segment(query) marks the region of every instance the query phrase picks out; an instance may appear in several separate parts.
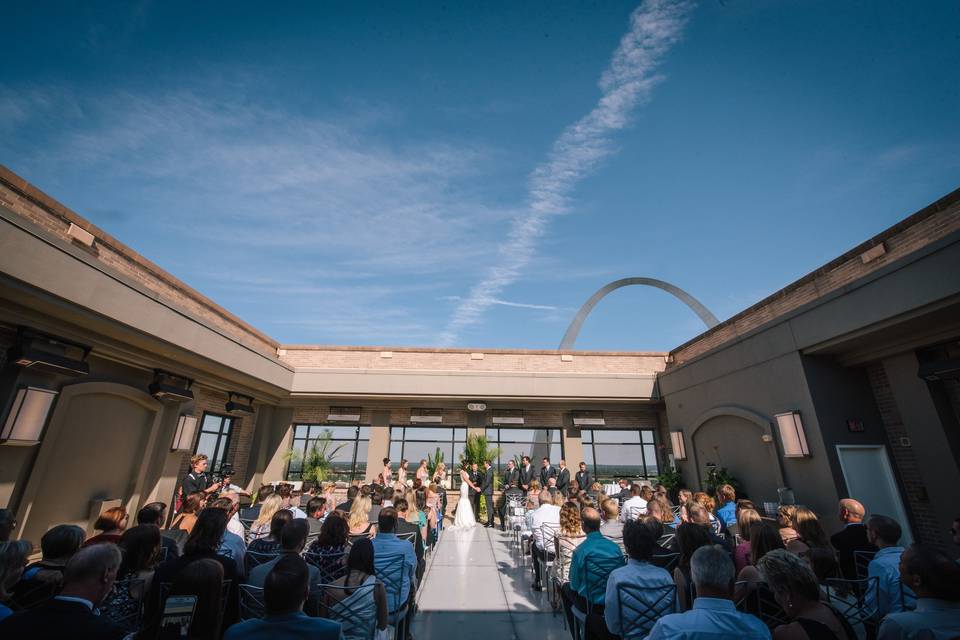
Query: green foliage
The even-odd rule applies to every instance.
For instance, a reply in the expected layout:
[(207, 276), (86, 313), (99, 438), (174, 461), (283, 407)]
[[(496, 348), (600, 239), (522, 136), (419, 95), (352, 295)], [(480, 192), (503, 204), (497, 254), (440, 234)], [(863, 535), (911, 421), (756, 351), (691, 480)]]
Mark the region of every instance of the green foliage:
[(681, 487), (683, 481), (681, 472), (676, 469), (664, 469), (656, 478), (655, 483), (663, 485), (671, 494)]
[(719, 466), (709, 467), (707, 473), (704, 484), (705, 484), (704, 490), (711, 495), (715, 495), (718, 488), (725, 484), (730, 484), (739, 494), (740, 488), (740, 483), (725, 467)]
[(444, 462), (444, 455), (440, 448), (437, 446), (435, 453), (427, 456), (427, 466), (430, 478), (433, 478), (440, 464)]
[(333, 461), (340, 450), (344, 447), (346, 443), (334, 446), (332, 440), (333, 432), (327, 429), (322, 431), (320, 435), (304, 455), (299, 449), (289, 449), (284, 456), (288, 461), (295, 460), (301, 462), (301, 479), (321, 483), (327, 479), (332, 469)]
[(485, 435), (470, 435), (467, 438), (463, 451), (460, 456), (460, 461), (461, 465), (475, 463), (482, 465), (484, 460), (495, 460), (498, 456), (500, 452), (499, 447), (491, 447)]

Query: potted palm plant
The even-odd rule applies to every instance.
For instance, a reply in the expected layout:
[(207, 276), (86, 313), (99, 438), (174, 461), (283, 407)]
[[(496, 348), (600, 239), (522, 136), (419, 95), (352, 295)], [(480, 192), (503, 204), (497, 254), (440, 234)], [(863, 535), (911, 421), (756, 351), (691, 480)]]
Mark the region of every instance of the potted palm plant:
[(286, 452), (285, 456), (287, 460), (300, 462), (301, 479), (321, 483), (328, 479), (333, 470), (333, 462), (340, 450), (344, 447), (346, 443), (335, 445), (332, 440), (333, 433), (329, 430), (323, 430), (317, 439), (313, 440), (311, 445), (305, 453), (296, 449), (291, 449)]
[[(486, 435), (468, 435), (463, 451), (460, 455), (460, 465), (476, 463), (482, 467), (484, 461), (489, 460), (493, 461), (497, 459), (500, 453), (500, 448), (495, 446), (491, 446)], [(480, 506), (480, 513), (476, 514), (479, 522), (483, 520), (486, 516), (486, 510), (487, 506), (485, 497), (481, 495)]]

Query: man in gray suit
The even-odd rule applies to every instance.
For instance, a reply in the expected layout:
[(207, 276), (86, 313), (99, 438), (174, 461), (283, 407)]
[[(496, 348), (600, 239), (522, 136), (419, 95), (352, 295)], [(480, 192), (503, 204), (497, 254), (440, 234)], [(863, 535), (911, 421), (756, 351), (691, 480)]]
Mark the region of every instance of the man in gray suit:
[(481, 485), (481, 493), (483, 494), (487, 510), (487, 520), (486, 527), (494, 527), (494, 512), (495, 512), (493, 500), (494, 480), (494, 472), (492, 468), (490, 460), (484, 460), (484, 473)]

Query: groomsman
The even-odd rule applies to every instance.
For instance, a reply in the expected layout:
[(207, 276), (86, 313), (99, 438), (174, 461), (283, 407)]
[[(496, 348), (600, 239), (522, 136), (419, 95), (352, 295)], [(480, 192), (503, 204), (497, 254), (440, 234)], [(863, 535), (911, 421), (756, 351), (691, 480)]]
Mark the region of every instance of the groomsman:
[(557, 478), (557, 469), (551, 466), (549, 458), (545, 457), (541, 460), (543, 465), (540, 471), (540, 480), (541, 488), (547, 488), (549, 484), (549, 478)]
[(559, 470), (557, 474), (557, 481), (556, 485), (558, 490), (560, 491), (562, 495), (566, 496), (570, 483), (570, 472), (566, 465), (565, 460), (561, 459), (559, 462)]
[[(487, 520), (486, 527), (492, 528), (494, 525), (494, 514), (495, 510), (493, 501), (494, 479), (494, 473), (490, 460), (484, 460), (484, 471), (480, 485), (482, 494), (487, 508)], [(478, 510), (477, 515), (480, 515)]]
[(519, 471), (519, 476), (520, 488), (525, 492), (529, 491), (529, 487), (530, 483), (533, 478), (533, 472), (530, 457), (528, 456), (522, 456), (522, 467)]
[(581, 490), (589, 491), (592, 483), (591, 476), (588, 470), (585, 462), (580, 462), (579, 466), (579, 470), (576, 474), (575, 479), (578, 485)]

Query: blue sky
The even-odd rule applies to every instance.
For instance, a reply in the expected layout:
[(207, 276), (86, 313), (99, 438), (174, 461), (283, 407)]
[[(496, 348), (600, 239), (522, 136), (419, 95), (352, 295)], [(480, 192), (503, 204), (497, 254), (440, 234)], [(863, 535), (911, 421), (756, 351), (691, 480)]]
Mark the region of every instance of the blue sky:
[[(8, 29), (0, 43), (0, 162), (274, 338), (292, 343), (554, 348), (578, 306), (605, 282), (628, 275), (662, 278), (686, 289), (725, 319), (960, 185), (960, 5), (954, 2), (772, 2), (632, 3), (604, 2), (418, 3), (292, 3), (266, 8), (262, 3), (25, 3), (6, 7)], [(590, 317), (577, 344), (584, 349), (669, 349), (703, 330), (696, 316), (662, 291), (630, 287), (610, 295)]]

